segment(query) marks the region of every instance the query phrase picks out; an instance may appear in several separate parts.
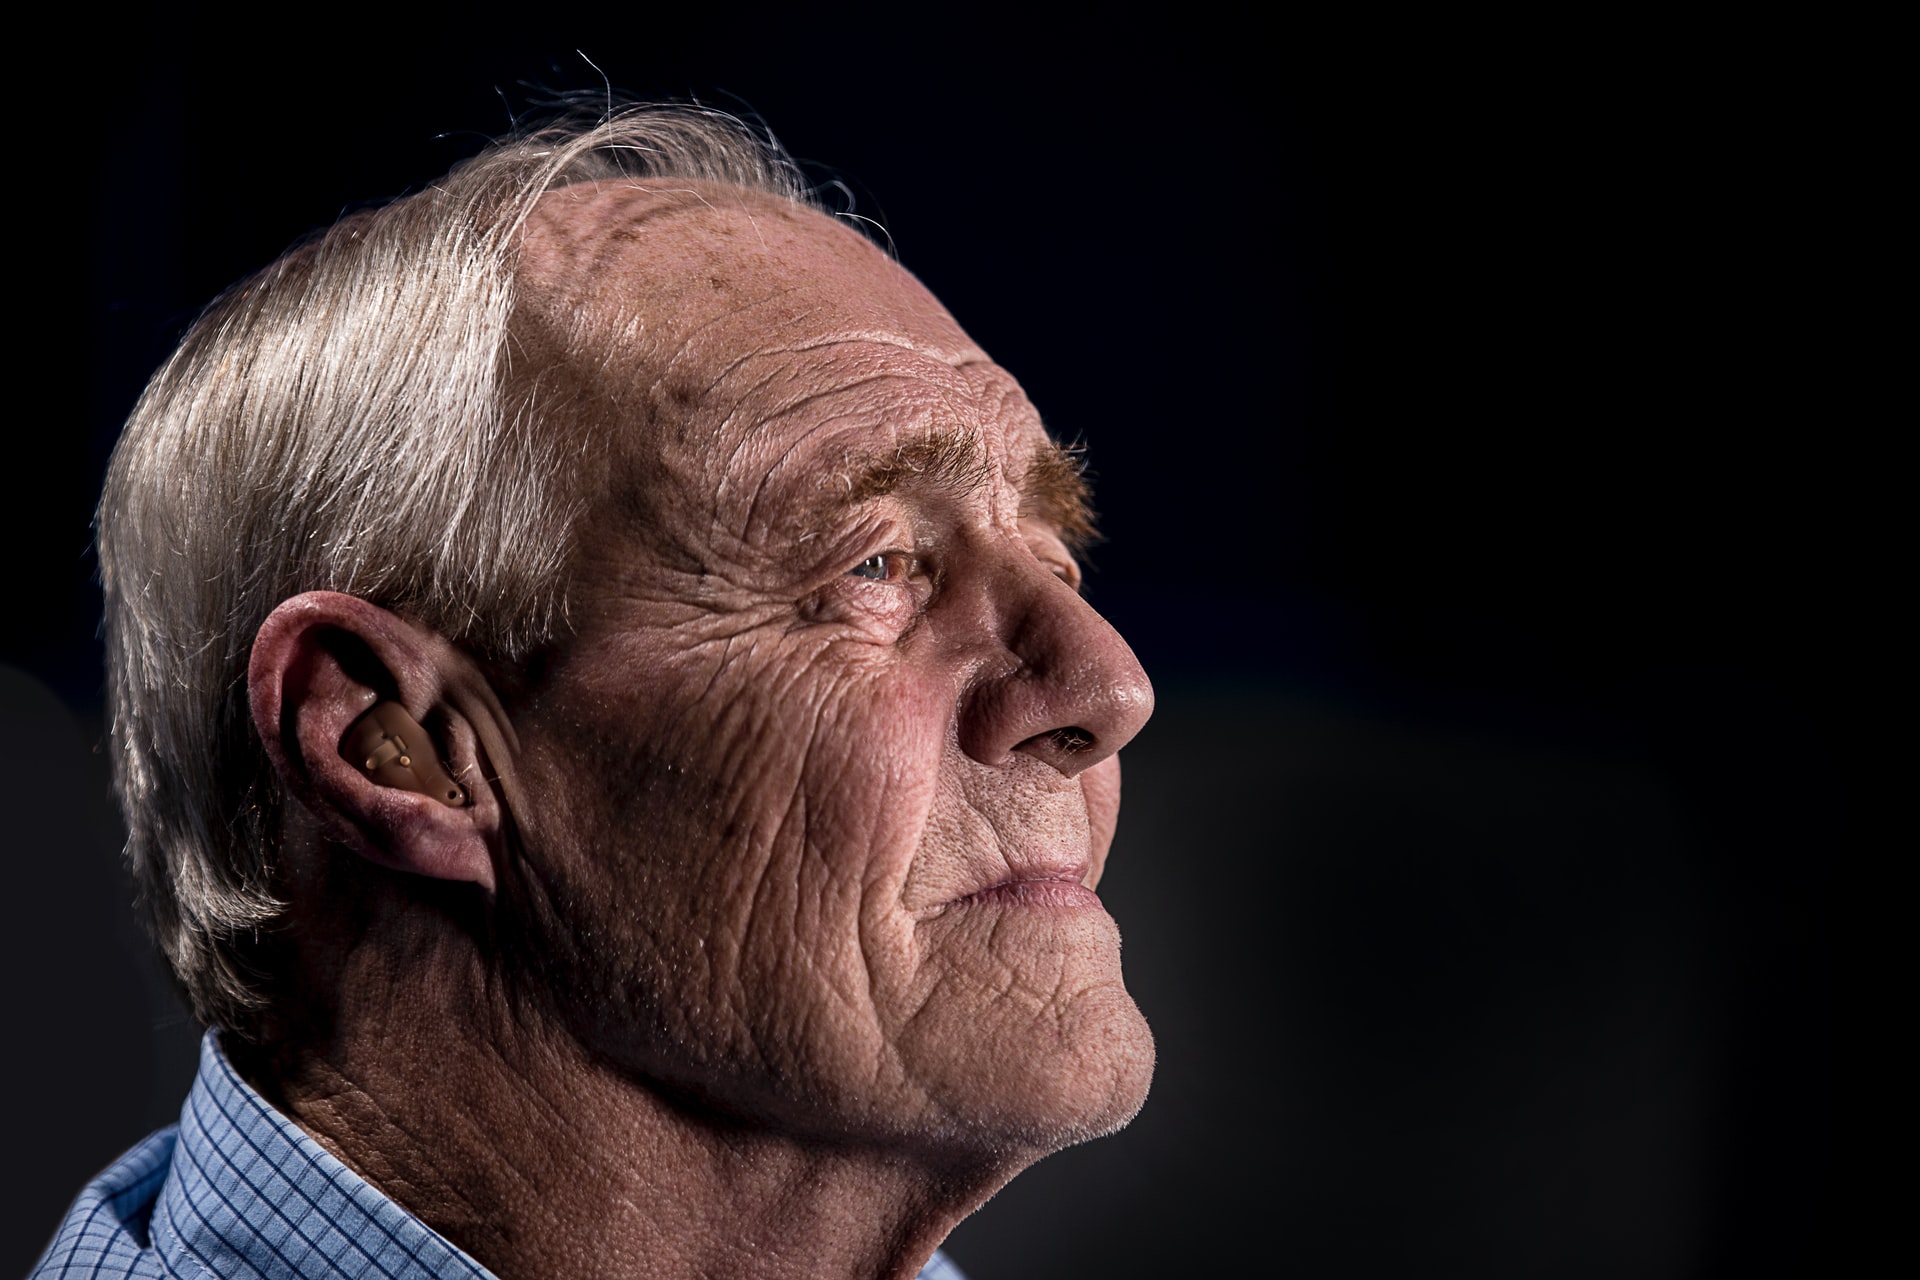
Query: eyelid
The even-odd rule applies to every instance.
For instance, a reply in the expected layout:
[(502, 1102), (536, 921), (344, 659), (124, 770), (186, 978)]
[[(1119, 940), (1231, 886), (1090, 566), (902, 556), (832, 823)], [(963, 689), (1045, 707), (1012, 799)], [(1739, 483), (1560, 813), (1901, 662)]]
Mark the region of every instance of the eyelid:
[(1021, 522), (1029, 549), (1035, 557), (1078, 593), (1082, 590), (1084, 583), (1084, 572), (1082, 564), (1060, 531), (1049, 522), (1041, 519), (1031, 518)]

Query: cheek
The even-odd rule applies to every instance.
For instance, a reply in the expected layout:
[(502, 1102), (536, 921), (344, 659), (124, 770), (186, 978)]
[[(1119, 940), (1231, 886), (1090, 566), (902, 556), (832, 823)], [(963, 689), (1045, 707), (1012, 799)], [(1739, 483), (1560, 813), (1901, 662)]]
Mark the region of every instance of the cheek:
[[(868, 1109), (897, 1082), (895, 1041), (900, 1023), (909, 1020), (921, 960), (914, 923), (901, 904), (937, 791), (948, 726), (943, 691), (904, 678), (897, 667), (884, 672), (814, 667), (804, 716), (774, 719), (768, 731), (791, 735), (787, 741), (765, 743), (761, 761), (738, 773), (737, 812), (753, 816), (747, 846), (718, 851), (739, 869), (723, 916), (713, 923), (738, 947), (727, 984), (740, 1041), (738, 1089), (777, 1109), (809, 1098), (808, 1108), (830, 1099), (827, 1110)], [(774, 1063), (778, 1084), (759, 1078)]]
[[(863, 1000), (882, 1002), (902, 969), (912, 968), (913, 927), (902, 903), (938, 788), (940, 758), (947, 733), (946, 716), (938, 694), (908, 680), (851, 678), (843, 673), (805, 730), (798, 778), (773, 839), (756, 860), (765, 868), (753, 917), (736, 923), (756, 953), (758, 976), (785, 988), (785, 997), (768, 1005), (804, 1018), (814, 997), (824, 991), (861, 992)], [(885, 1020), (883, 1009), (841, 1009), (843, 1015), (874, 1026)], [(793, 989), (810, 981), (816, 992)]]
[(813, 812), (808, 833), (823, 856), (834, 857), (833, 851), (867, 850), (865, 861), (875, 873), (903, 874), (931, 806), (948, 729), (946, 690), (891, 673), (883, 677), (844, 676), (834, 681), (833, 695), (822, 699), (818, 714), (804, 729), (805, 757), (802, 789)]
[(950, 681), (917, 679), (892, 655), (829, 646), (807, 655), (737, 646), (731, 660), (650, 679), (646, 688), (603, 686), (554, 717), (598, 757), (593, 777), (551, 765), (529, 773), (530, 785), (554, 785), (550, 836), (562, 879), (593, 891), (568, 893), (571, 921), (599, 937), (592, 963), (623, 975), (610, 1008), (650, 1006), (641, 1022), (673, 1029), (663, 1050), (684, 1060), (690, 1039), (718, 1048), (726, 1060), (783, 1063), (782, 1073), (820, 1085), (838, 1076), (869, 1077), (890, 1012), (881, 1006), (914, 968), (912, 924), (900, 904), (936, 791), (950, 721)]
[[(797, 926), (803, 910), (790, 892), (763, 899), (763, 886), (795, 886), (796, 872), (773, 866), (792, 830), (806, 741), (793, 727), (806, 719), (795, 706), (741, 696), (753, 684), (730, 663), (698, 662), (702, 654), (667, 655), (621, 650), (613, 661), (570, 672), (520, 718), (519, 823), (523, 841), (522, 916), (528, 923), (531, 969), (564, 969), (550, 985), (578, 1032), (615, 1056), (667, 1075), (737, 1049), (747, 932), (779, 915)], [(799, 690), (763, 678), (761, 689)]]

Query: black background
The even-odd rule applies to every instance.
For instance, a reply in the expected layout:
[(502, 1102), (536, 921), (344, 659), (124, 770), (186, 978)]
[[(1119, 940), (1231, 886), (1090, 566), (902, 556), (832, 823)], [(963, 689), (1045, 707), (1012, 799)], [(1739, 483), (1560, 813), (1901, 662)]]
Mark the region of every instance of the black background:
[(1647, 1276), (1840, 1274), (1853, 1231), (1843, 1193), (1836, 1001), (1856, 870), (1840, 712), (1862, 683), (1861, 614), (1839, 570), (1854, 557), (1869, 406), (1857, 375), (1887, 347), (1854, 318), (1874, 269), (1857, 124), (1880, 110), (1869, 34), (1682, 21), (1240, 18), (1206, 7), (1066, 20), (1039, 9), (770, 11), (749, 5), (506, 20), (393, 5), (339, 13), (178, 5), (120, 22), (72, 18), (29, 59), (15, 131), (16, 394), (6, 484), (13, 581), (0, 652), (5, 761), (12, 1192), (0, 1268), (27, 1266), (79, 1183), (179, 1106), (196, 1039), (132, 929), (105, 774), (89, 514), (119, 420), (197, 307), (317, 225), (428, 180), (558, 90), (614, 88), (751, 112), (891, 229), (901, 257), (1025, 386), (1059, 436), (1089, 443), (1106, 530), (1089, 594), (1133, 642), (1160, 690), (1161, 713), (1128, 753), (1128, 806), (1104, 894), (1126, 933), (1128, 975), (1162, 1045), (1153, 1100), (1128, 1132), (1039, 1165), (957, 1232), (950, 1247), (978, 1280), (1054, 1275)]

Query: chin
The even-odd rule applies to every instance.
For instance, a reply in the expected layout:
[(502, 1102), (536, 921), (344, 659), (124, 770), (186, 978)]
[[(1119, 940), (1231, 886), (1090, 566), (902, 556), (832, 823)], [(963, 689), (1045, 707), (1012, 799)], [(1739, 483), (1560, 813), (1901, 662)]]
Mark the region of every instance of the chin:
[[(967, 1061), (946, 1074), (932, 1093), (935, 1117), (928, 1136), (938, 1144), (1018, 1163), (1020, 1167), (1053, 1152), (1119, 1131), (1136, 1116), (1147, 1099), (1155, 1061), (1154, 1038), (1135, 1004), (1122, 988), (1085, 993), (1066, 1017), (1052, 1025), (1030, 1027), (1017, 1036), (984, 1035), (965, 1044)], [(976, 1052), (991, 1044), (992, 1053)]]
[(1148, 1096), (1156, 1058), (1154, 1040), (1146, 1021), (1131, 998), (1122, 991), (1114, 994), (1111, 1008), (1100, 1010), (1101, 1016), (1087, 1021), (1100, 1029), (1095, 1037), (1079, 1037), (1083, 1041), (1059, 1068), (1040, 1081), (1033, 1113), (1035, 1122), (1030, 1136), (1035, 1146), (1051, 1151), (1111, 1134), (1125, 1127), (1140, 1111)]

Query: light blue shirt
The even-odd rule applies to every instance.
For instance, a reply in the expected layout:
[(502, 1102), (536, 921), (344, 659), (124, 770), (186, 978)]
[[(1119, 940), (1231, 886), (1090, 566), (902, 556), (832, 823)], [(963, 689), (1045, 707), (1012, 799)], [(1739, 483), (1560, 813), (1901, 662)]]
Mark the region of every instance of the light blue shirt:
[[(85, 1187), (29, 1280), (45, 1278), (231, 1280), (492, 1280), (490, 1272), (343, 1164), (267, 1102), (237, 1074), (211, 1031), (203, 1041), (199, 1070), (177, 1126), (155, 1132)], [(965, 1280), (963, 1274), (937, 1251), (918, 1280)]]

